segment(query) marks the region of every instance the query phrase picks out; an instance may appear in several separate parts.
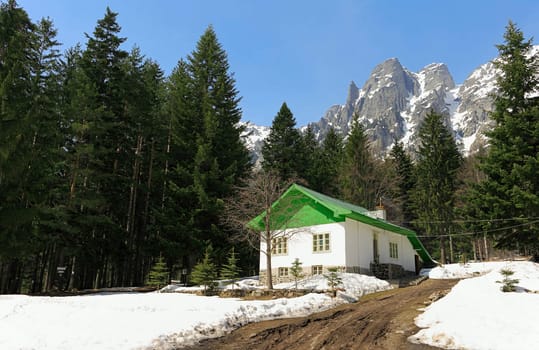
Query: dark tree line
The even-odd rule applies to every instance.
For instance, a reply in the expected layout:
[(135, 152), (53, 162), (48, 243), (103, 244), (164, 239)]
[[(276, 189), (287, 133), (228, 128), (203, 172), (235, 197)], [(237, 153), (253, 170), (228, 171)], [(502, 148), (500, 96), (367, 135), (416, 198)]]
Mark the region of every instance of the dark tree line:
[[(142, 285), (155, 258), (162, 256), (171, 270), (191, 269), (210, 242), (224, 260), (230, 248), (229, 233), (219, 220), (224, 200), (250, 169), (249, 155), (241, 140), (239, 99), (225, 53), (211, 27), (203, 34), (191, 55), (180, 61), (170, 76), (166, 78), (157, 63), (142, 56), (138, 47), (126, 52), (116, 14), (108, 8), (85, 43), (60, 54), (54, 26), (48, 18), (34, 24), (14, 0), (1, 4), (0, 15), (0, 293), (32, 292), (37, 293), (55, 289)], [(254, 263), (245, 260), (244, 267)]]

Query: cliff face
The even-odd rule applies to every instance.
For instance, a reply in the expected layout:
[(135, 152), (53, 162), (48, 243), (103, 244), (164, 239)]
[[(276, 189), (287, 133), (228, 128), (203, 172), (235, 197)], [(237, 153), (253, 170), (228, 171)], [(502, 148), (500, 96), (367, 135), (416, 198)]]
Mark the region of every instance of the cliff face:
[[(331, 106), (320, 120), (309, 124), (315, 132), (320, 141), (324, 138), (331, 126), (343, 135), (347, 135), (351, 126), (354, 115), (357, 115), (371, 139), (373, 151), (380, 157), (384, 157), (391, 149), (395, 140), (403, 142), (408, 149), (414, 150), (417, 146), (417, 135), (419, 127), (429, 111), (434, 111), (443, 114), (446, 118), (446, 125), (453, 130), (457, 142), (463, 154), (473, 153), (482, 145), (486, 144), (485, 132), (491, 129), (493, 125), (488, 115), (493, 109), (492, 95), (496, 93), (496, 80), (499, 73), (491, 62), (485, 63), (473, 71), (462, 84), (456, 85), (447, 67), (444, 63), (429, 64), (417, 72), (411, 72), (401, 65), (398, 59), (392, 58), (376, 66), (361, 89), (352, 81), (349, 86), (345, 104)], [(264, 137), (269, 133), (269, 128), (247, 124), (247, 132), (251, 132), (246, 141), (253, 153), (254, 159), (260, 159), (259, 151)], [(539, 52), (539, 46), (534, 46), (533, 53)]]
[(348, 91), (348, 96), (344, 105), (335, 105), (329, 108), (320, 121), (310, 124), (321, 140), (332, 125), (344, 135), (348, 133), (354, 115), (357, 115), (371, 139), (373, 150), (382, 157), (391, 149), (395, 140), (402, 141), (410, 150), (416, 147), (418, 129), (427, 113), (432, 110), (447, 116), (446, 122), (453, 130), (463, 152), (473, 151), (484, 138), (477, 137), (484, 129), (488, 129), (488, 113), (492, 108), (492, 101), (488, 94), (493, 92), (496, 75), (492, 64), (488, 63), (480, 67), (470, 75), (462, 85), (456, 85), (446, 65), (438, 63), (428, 65), (416, 73), (405, 69), (396, 58), (392, 58), (375, 67), (370, 76), (361, 89), (351, 82)]

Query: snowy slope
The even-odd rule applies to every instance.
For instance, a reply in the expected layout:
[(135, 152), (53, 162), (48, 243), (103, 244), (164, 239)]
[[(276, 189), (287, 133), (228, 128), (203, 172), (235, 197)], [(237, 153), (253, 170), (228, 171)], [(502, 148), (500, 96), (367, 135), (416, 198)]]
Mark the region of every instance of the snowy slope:
[[(500, 350), (515, 349), (537, 349), (539, 342), (539, 325), (536, 320), (539, 313), (539, 264), (528, 262), (498, 262), (496, 263), (472, 264), (467, 266), (451, 265), (430, 271), (431, 275), (444, 278), (467, 275), (471, 272), (486, 273), (480, 277), (466, 279), (459, 282), (448, 295), (427, 307), (424, 313), (416, 319), (416, 324), (423, 329), (408, 340), (448, 349)], [(517, 292), (505, 293), (500, 290), (501, 283), (496, 282), (503, 279), (500, 269), (510, 269), (516, 273), (512, 277), (518, 279)]]

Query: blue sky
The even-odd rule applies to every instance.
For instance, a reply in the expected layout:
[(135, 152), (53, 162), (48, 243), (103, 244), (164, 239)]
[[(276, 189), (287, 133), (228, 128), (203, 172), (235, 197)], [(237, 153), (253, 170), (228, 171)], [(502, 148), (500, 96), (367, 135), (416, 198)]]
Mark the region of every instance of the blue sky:
[(126, 50), (138, 45), (146, 56), (157, 61), (168, 75), (180, 59), (192, 52), (200, 36), (209, 24), (213, 25), (220, 41), (227, 53), (242, 101), (243, 119), (262, 125), (270, 125), (283, 102), (287, 102), (300, 126), (319, 119), (331, 105), (344, 103), (349, 83), (353, 80), (360, 88), (375, 66), (388, 58), (397, 57), (404, 66), (415, 72), (434, 61), (446, 63), (456, 82), (460, 83), (478, 66), (495, 57), (497, 53), (495, 45), (502, 42), (504, 31), (509, 19), (513, 20), (527, 37), (539, 36), (539, 0), (489, 1), (485, 0), (449, 1), (415, 0), (406, 1), (392, 0), (225, 0), (87, 0), (18, 0), (19, 5), (25, 9), (34, 20), (50, 16), (59, 32), (58, 39), (67, 47), (86, 42), (85, 33), (92, 33), (98, 19), (102, 18), (107, 6), (119, 13), (118, 21), (122, 28), (121, 36), (127, 37)]

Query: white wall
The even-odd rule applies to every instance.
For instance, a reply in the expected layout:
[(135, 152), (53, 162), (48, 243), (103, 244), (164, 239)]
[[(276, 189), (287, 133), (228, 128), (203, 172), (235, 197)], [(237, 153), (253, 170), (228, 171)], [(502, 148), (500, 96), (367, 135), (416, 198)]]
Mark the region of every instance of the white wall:
[[(280, 267), (291, 267), (292, 262), (297, 258), (302, 262), (302, 266), (306, 267), (314, 265), (335, 266), (345, 266), (345, 227), (344, 223), (333, 223), (329, 224), (310, 226), (303, 231), (295, 234), (288, 239), (288, 254), (284, 255), (272, 255), (272, 269)], [(313, 252), (313, 235), (319, 233), (330, 233), (330, 252)], [(267, 270), (266, 255), (260, 252), (260, 270)], [(266, 245), (264, 241), (261, 245), (262, 250), (265, 250)]]
[[(400, 235), (392, 232), (381, 230), (375, 230), (378, 234), (378, 246), (380, 263), (390, 263), (403, 266), (406, 271), (415, 271), (415, 252), (411, 244), (406, 236)], [(396, 243), (398, 247), (398, 259), (392, 258), (390, 256), (390, 250), (389, 243)]]
[[(346, 266), (360, 266), (361, 268), (370, 269), (370, 263), (374, 261), (373, 254), (373, 236), (376, 232), (378, 238), (379, 263), (391, 263), (403, 266), (406, 271), (415, 271), (415, 252), (407, 237), (402, 235), (376, 228), (354, 220), (347, 219), (345, 223), (346, 229)], [(389, 242), (397, 243), (398, 247), (398, 259), (390, 258)]]
[[(284, 255), (272, 255), (272, 268), (285, 267), (290, 267), (295, 258), (299, 259), (303, 267), (308, 267), (313, 265), (359, 267), (368, 270), (373, 259), (373, 234), (377, 232), (378, 238), (379, 263), (391, 263), (401, 265), (408, 271), (415, 271), (415, 252), (407, 237), (387, 231), (376, 228), (354, 220), (346, 219), (346, 222), (311, 226), (289, 238), (288, 243), (288, 253)], [(312, 235), (316, 233), (330, 233), (330, 252), (313, 252)], [(389, 242), (398, 243), (398, 259), (390, 258), (389, 247)], [(267, 270), (266, 255), (260, 252), (260, 270)], [(263, 241), (261, 249), (265, 250), (265, 245)]]

